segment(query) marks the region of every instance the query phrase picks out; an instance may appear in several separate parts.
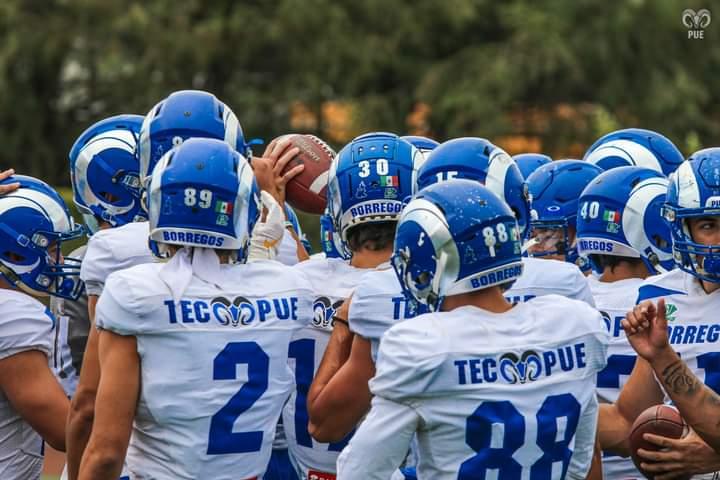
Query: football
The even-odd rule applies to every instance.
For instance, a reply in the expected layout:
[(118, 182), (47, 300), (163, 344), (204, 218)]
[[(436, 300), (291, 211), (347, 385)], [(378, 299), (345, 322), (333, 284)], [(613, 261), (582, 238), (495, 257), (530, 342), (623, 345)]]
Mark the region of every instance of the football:
[[(688, 432), (688, 427), (676, 408), (668, 405), (661, 404), (648, 408), (639, 415), (633, 424), (629, 439), (632, 459), (636, 466), (645, 477), (653, 480), (654, 474), (643, 471), (640, 467), (640, 463), (643, 461), (637, 454), (637, 450), (641, 448), (647, 450), (655, 451), (661, 448), (647, 441), (643, 438), (643, 434), (650, 433), (670, 438), (676, 439), (684, 437)], [(691, 478), (690, 475), (681, 478)]]
[(323, 213), (327, 204), (326, 195), (329, 167), (336, 154), (324, 141), (316, 136), (308, 134), (288, 134), (277, 139), (288, 139), (294, 147), (299, 148), (300, 152), (290, 160), (282, 173), (300, 164), (306, 165), (304, 170), (286, 184), (286, 199), (291, 206), (305, 212), (319, 215)]

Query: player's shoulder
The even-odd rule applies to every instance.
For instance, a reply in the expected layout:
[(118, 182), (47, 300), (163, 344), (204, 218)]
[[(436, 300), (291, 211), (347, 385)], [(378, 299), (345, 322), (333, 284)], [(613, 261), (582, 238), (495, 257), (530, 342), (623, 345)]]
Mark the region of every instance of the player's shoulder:
[(645, 300), (656, 299), (676, 295), (688, 295), (688, 288), (689, 274), (679, 269), (675, 269), (665, 273), (649, 277), (639, 286), (636, 304)]
[[(416, 363), (419, 359), (432, 357), (446, 350), (447, 342), (446, 330), (443, 324), (444, 317), (451, 316), (452, 312), (436, 312), (419, 315), (410, 321), (397, 323), (388, 329), (381, 339), (380, 354), (398, 356), (404, 358), (411, 363)], [(422, 368), (419, 364), (414, 368)]]
[(402, 290), (394, 270), (389, 265), (384, 265), (366, 272), (360, 276), (357, 292), (366, 295), (381, 295), (396, 294)]
[[(148, 222), (132, 222), (122, 226), (98, 231), (89, 239), (81, 268), (81, 278), (86, 282), (97, 282), (101, 284), (105, 282), (108, 276), (112, 272), (139, 264), (153, 262), (153, 257), (148, 245)], [(97, 294), (89, 289), (88, 293)]]
[(156, 298), (167, 296), (170, 291), (168, 287), (160, 278), (160, 272), (164, 264), (158, 263), (143, 263), (110, 273), (105, 284), (103, 295), (108, 294), (121, 304), (126, 306), (128, 310), (140, 308), (151, 298)]
[(547, 328), (547, 331), (560, 336), (571, 336), (586, 333), (606, 333), (601, 313), (583, 301), (565, 297), (557, 294), (551, 294), (534, 298), (524, 304), (525, 310), (519, 311), (522, 315), (532, 319), (532, 323), (542, 330)]
[(260, 295), (283, 291), (311, 291), (309, 276), (306, 270), (299, 268), (299, 264), (291, 266), (272, 260), (262, 260), (244, 264), (224, 267), (228, 275), (237, 279), (242, 282), (243, 287), (248, 289), (250, 293), (256, 291)]
[(2, 315), (0, 315), (0, 359), (28, 348), (37, 348), (49, 354), (51, 339), (51, 333), (54, 327), (54, 320), (49, 310), (41, 303), (27, 294), (12, 290), (2, 289), (0, 293), (0, 304), (2, 308)]
[(97, 254), (105, 254), (117, 259), (135, 256), (151, 256), (148, 244), (149, 229), (148, 222), (131, 222), (118, 227), (105, 229), (96, 232), (89, 240), (86, 255), (91, 257)]
[(532, 283), (559, 291), (573, 291), (578, 289), (578, 285), (582, 286), (587, 284), (587, 280), (578, 267), (567, 262), (551, 259), (541, 259), (530, 257), (526, 257), (522, 259), (523, 265), (523, 273), (520, 278), (519, 282), (524, 279), (527, 283)]
[(381, 340), (376, 363), (376, 374), (369, 384), (373, 394), (400, 401), (420, 395), (428, 391), (436, 375), (446, 360), (451, 349), (447, 329), (443, 327), (442, 322), (452, 312), (426, 313), (409, 321), (398, 323), (386, 331)]

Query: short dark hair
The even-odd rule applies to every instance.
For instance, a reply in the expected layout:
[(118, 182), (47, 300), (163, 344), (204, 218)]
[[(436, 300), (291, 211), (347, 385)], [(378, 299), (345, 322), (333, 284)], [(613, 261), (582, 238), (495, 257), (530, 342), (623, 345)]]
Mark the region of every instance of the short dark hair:
[(347, 232), (347, 242), (349, 249), (353, 252), (366, 248), (373, 251), (377, 251), (385, 249), (393, 243), (397, 225), (397, 221), (386, 221), (388, 222), (367, 223), (354, 226), (349, 228)]
[(593, 264), (602, 270), (609, 267), (611, 272), (624, 261), (634, 267), (644, 264), (643, 260), (640, 258), (626, 257), (622, 256), (598, 254), (590, 254), (589, 257)]

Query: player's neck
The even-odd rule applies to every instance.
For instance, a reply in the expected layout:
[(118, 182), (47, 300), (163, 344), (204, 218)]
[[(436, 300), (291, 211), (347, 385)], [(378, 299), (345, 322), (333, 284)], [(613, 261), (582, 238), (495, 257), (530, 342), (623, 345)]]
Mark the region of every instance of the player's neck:
[(496, 286), (471, 292), (455, 295), (445, 297), (441, 309), (443, 311), (451, 311), (457, 308), (465, 306), (472, 306), (494, 313), (502, 313), (511, 309), (514, 306), (506, 300), (500, 288)]
[(600, 279), (601, 282), (611, 283), (618, 281), (636, 278), (640, 279), (644, 279), (651, 275), (644, 263), (638, 263), (634, 264), (627, 262), (623, 262), (613, 267), (605, 267)]
[(710, 294), (714, 292), (719, 289), (720, 289), (720, 283), (713, 282), (709, 282), (704, 280), (700, 280), (700, 283), (704, 291), (708, 294)]
[(350, 261), (350, 265), (357, 268), (375, 268), (384, 263), (390, 260), (393, 250), (391, 244), (388, 248), (380, 250), (372, 250), (365, 248), (353, 253), (353, 255)]

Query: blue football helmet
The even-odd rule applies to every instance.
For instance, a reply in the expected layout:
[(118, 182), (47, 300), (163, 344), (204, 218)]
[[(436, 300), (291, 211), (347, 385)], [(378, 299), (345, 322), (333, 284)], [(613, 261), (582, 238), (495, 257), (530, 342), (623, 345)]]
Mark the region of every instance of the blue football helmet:
[(223, 140), (249, 160), (252, 153), (245, 139), (239, 121), (230, 108), (210, 93), (197, 90), (176, 91), (154, 106), (145, 118), (141, 129), (139, 147), (140, 173), (143, 186), (147, 186), (154, 167), (160, 158), (171, 149), (189, 138), (197, 137)]
[(332, 218), (326, 209), (326, 213), (320, 216), (320, 240), (322, 245), (322, 249), (325, 254), (326, 258), (339, 258), (348, 259), (347, 251), (347, 247), (338, 244), (339, 240), (339, 236), (334, 233)]
[(515, 161), (524, 179), (528, 178), (530, 174), (540, 167), (551, 162), (552, 158), (546, 155), (537, 153), (524, 153), (515, 155), (512, 157)]
[(696, 242), (692, 237), (687, 220), (691, 218), (720, 216), (720, 147), (704, 149), (696, 152), (671, 175), (665, 204), (663, 208), (663, 216), (670, 226), (673, 243), (673, 260), (678, 267), (700, 279), (711, 282), (720, 283), (720, 244), (706, 245)]
[(141, 186), (139, 178), (139, 164), (136, 154), (136, 149), (143, 117), (138, 115), (117, 115), (97, 122), (84, 131), (75, 142), (70, 151), (70, 170), (74, 202), (82, 214), (90, 235), (99, 229), (98, 219), (106, 222), (115, 227), (134, 221), (146, 220), (147, 216), (141, 207)]
[[(651, 274), (663, 273), (673, 268), (670, 230), (662, 218), (661, 212), (667, 191), (668, 181), (662, 174), (650, 169), (638, 167), (618, 167), (602, 173), (593, 180), (583, 191), (579, 199), (577, 218), (577, 242), (579, 254), (586, 257), (593, 254), (640, 258)], [(601, 274), (600, 267), (589, 258), (591, 264), (594, 270)]]
[(150, 224), (150, 243), (153, 253), (162, 258), (167, 257), (166, 245), (176, 245), (230, 250), (237, 254), (233, 261), (245, 261), (251, 234), (261, 212), (258, 187), (253, 173), (247, 160), (223, 141), (214, 139), (193, 138), (167, 153), (157, 164), (148, 191), (149, 220)]
[(43, 296), (50, 295), (75, 300), (83, 293), (84, 285), (79, 276), (80, 262), (75, 259), (61, 257), (61, 243), (79, 237), (84, 233), (81, 225), (76, 225), (65, 203), (59, 194), (46, 183), (32, 177), (16, 175), (0, 181), (0, 185), (18, 182), (20, 186), (16, 191), (0, 196), (0, 276), (10, 284), (32, 295)]
[(602, 137), (593, 144), (585, 154), (583, 160), (596, 165), (605, 170), (621, 166), (636, 166), (648, 168), (662, 173), (666, 176), (675, 171), (684, 160), (683, 156), (676, 146), (666, 137), (654, 131), (635, 128), (629, 128), (612, 132)]
[(530, 209), (528, 192), (521, 173), (514, 161), (506, 152), (485, 139), (473, 137), (464, 137), (446, 141), (436, 148), (417, 172), (417, 188), (422, 189), (437, 182), (457, 178), (462, 178), (478, 181), (507, 203), (515, 215), (522, 234), (526, 233), (530, 217)]
[(443, 181), (420, 190), (403, 211), (396, 233), (392, 265), (408, 300), (417, 302), (431, 311), (438, 311), (445, 297), (500, 285), (509, 286), (522, 274), (521, 249), (521, 238), (518, 225), (513, 213), (504, 201), (478, 182), (465, 179)]
[(434, 140), (427, 137), (421, 136), (408, 135), (402, 136), (400, 138), (410, 143), (418, 149), (423, 155), (427, 155), (437, 147), (441, 144)]
[(533, 172), (527, 180), (532, 206), (530, 239), (526, 247), (528, 255), (539, 257), (552, 255), (563, 257), (565, 261), (575, 264), (583, 271), (589, 271), (590, 265), (586, 260), (578, 255), (576, 242), (574, 238), (579, 197), (587, 185), (603, 171), (600, 167), (580, 160), (558, 160), (542, 166)]
[(350, 228), (366, 223), (397, 221), (404, 205), (403, 200), (414, 193), (413, 182), (413, 173), (414, 163), (421, 155), (414, 146), (391, 133), (377, 132), (359, 136), (346, 145), (337, 155), (330, 166), (327, 191), (329, 212), (334, 222), (334, 231), (338, 233), (343, 243), (347, 242), (347, 233)]

